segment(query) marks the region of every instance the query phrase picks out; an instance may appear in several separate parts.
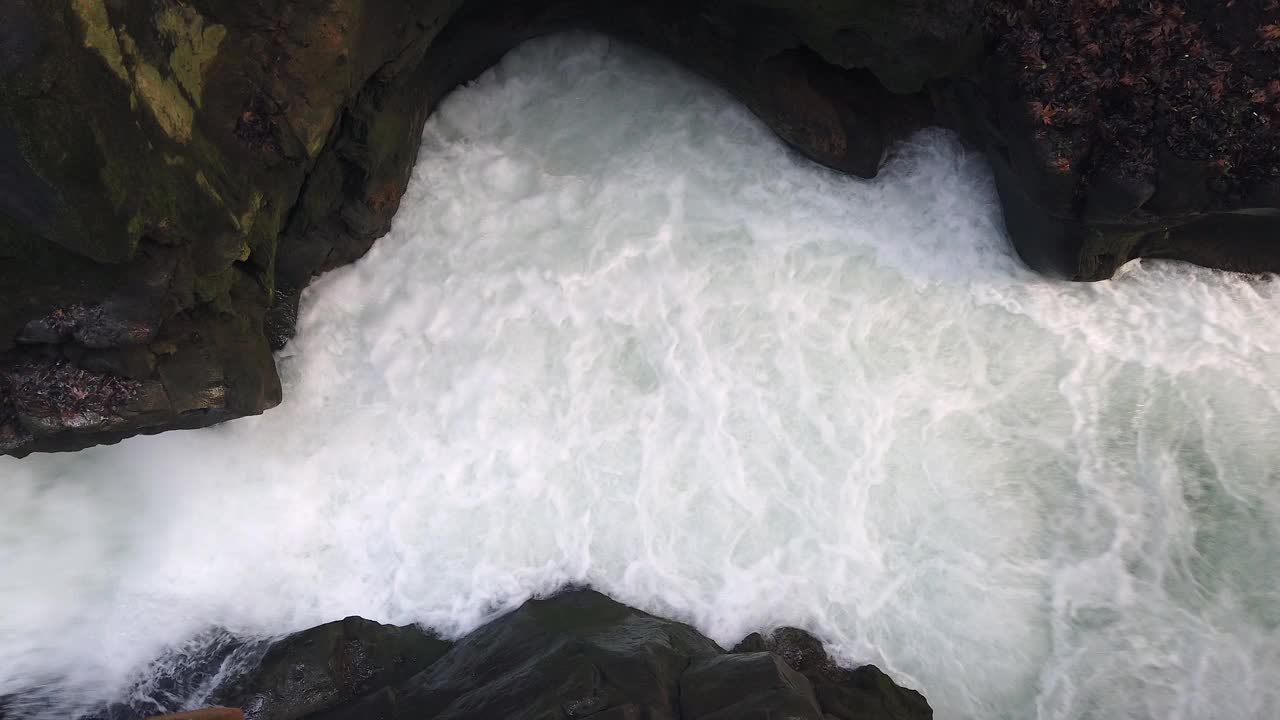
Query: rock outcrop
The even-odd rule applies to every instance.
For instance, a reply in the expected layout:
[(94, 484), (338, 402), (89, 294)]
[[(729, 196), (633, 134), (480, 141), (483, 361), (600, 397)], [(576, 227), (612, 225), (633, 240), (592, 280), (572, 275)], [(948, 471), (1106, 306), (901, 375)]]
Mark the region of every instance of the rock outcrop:
[[(992, 1), (1017, 22), (1007, 28), (993, 22), (984, 0), (617, 0), (86, 0), (11, 0), (0, 36), (0, 453), (71, 450), (139, 434), (206, 425), (262, 411), (281, 400), (272, 352), (291, 336), (299, 294), (314, 275), (358, 258), (387, 230), (409, 178), (424, 121), (441, 97), (532, 35), (570, 28), (593, 28), (654, 48), (725, 85), (800, 152), (838, 170), (873, 176), (886, 146), (927, 123), (954, 126), (992, 158), (1011, 236), (1023, 259), (1045, 273), (1080, 280), (1105, 279), (1123, 262), (1137, 256), (1173, 257), (1238, 271), (1280, 271), (1280, 215), (1276, 180), (1261, 166), (1247, 192), (1221, 191), (1222, 158), (1191, 158), (1162, 139), (1158, 113), (1142, 140), (1158, 160), (1147, 173), (1102, 172), (1062, 149), (1112, 143), (1097, 123), (1045, 133), (1044, 110), (1030, 112), (1044, 73), (1029, 75), (1006, 41), (1020, 27), (1051, 55), (1077, 41), (1051, 35), (1058, 9), (1090, 2)], [(1197, 15), (1196, 30), (1217, 44), (1247, 46), (1238, 72), (1274, 76), (1279, 13), (1271, 0), (1238, 0), (1228, 9), (1198, 0), (1170, 0), (1163, 4)], [(1265, 82), (1250, 94), (1248, 109), (1269, 123), (1257, 136), (1264, 149), (1280, 119)], [(1225, 137), (1250, 120), (1232, 115), (1215, 132)], [(1072, 67), (1110, 56), (1083, 46)], [(1146, 93), (1141, 78), (1114, 93)], [(1148, 31), (1166, 32), (1164, 17)]]
[(1111, 0), (990, 0), (987, 18), (991, 49), (978, 72), (955, 78), (941, 89), (943, 113), (988, 157), (995, 174), (1009, 234), (1023, 260), (1040, 272), (1073, 280), (1095, 281), (1110, 278), (1121, 265), (1137, 257), (1173, 258), (1227, 270), (1254, 272), (1280, 271), (1280, 5), (1269, 0), (1135, 2)]
[(452, 644), (415, 627), (399, 627), (382, 625), (356, 616), (295, 634), (269, 646), (250, 674), (233, 678), (215, 691), (215, 704), (240, 708), (257, 720), (288, 720), (309, 716), (400, 684), (433, 664), (450, 651)]
[[(450, 645), (416, 629), (385, 626), (354, 618), (299, 633), (270, 646), (260, 663), (195, 702), (243, 708), (247, 720), (497, 720), (592, 718), (599, 720), (743, 720), (781, 718), (801, 720), (925, 720), (933, 713), (920, 693), (899, 687), (872, 665), (849, 671), (833, 665), (819, 641), (796, 629), (782, 629), (765, 638), (754, 634), (729, 653), (687, 625), (643, 613), (590, 590), (573, 590), (545, 600), (532, 600)], [(117, 707), (112, 720), (142, 717)]]

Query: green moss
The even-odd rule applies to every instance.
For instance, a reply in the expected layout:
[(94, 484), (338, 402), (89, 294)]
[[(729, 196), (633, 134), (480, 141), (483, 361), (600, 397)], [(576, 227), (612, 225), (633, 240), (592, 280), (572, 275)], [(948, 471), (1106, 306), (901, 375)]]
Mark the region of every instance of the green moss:
[(190, 142), (194, 120), (194, 109), (183, 94), (181, 89), (175, 81), (166, 77), (154, 66), (146, 62), (136, 42), (128, 33), (122, 31), (119, 36), (124, 54), (130, 64), (134, 90), (147, 106), (166, 134), (180, 143)]
[(251, 233), (256, 222), (260, 211), (265, 203), (265, 200), (261, 192), (253, 192), (246, 209), (240, 216), (235, 218), (235, 224), (243, 233), (247, 234)]
[(129, 77), (124, 64), (119, 40), (111, 26), (108, 14), (103, 0), (72, 0), (72, 7), (83, 25), (85, 37), (84, 46), (95, 50), (104, 60), (113, 73), (122, 81), (129, 82)]
[(132, 86), (131, 106), (135, 107), (140, 98), (167, 134), (182, 144), (191, 141), (196, 107), (202, 102), (206, 70), (215, 58), (227, 32), (224, 26), (208, 23), (190, 6), (168, 6), (154, 17), (156, 30), (174, 47), (169, 56), (167, 72), (147, 61), (133, 37), (121, 27), (113, 28), (103, 0), (73, 0), (72, 6), (81, 21), (85, 35), (84, 46), (96, 50), (116, 76)]
[(213, 199), (221, 206), (225, 207), (226, 203), (219, 192), (212, 186), (203, 171), (197, 171), (196, 176), (197, 184)]
[(115, 76), (130, 84), (135, 94), (130, 98), (133, 107), (140, 98), (167, 134), (178, 142), (185, 143), (191, 140), (195, 111), (202, 101), (206, 70), (215, 58), (228, 31), (221, 25), (209, 24), (190, 6), (169, 6), (154, 17), (156, 29), (174, 48), (169, 56), (167, 72), (147, 61), (133, 37), (121, 27), (113, 28), (103, 0), (73, 0), (72, 6), (82, 24), (85, 36), (84, 45), (100, 55)]
[(156, 16), (155, 23), (158, 30), (174, 47), (169, 60), (170, 70), (179, 85), (184, 89), (197, 108), (202, 101), (205, 72), (216, 56), (220, 46), (227, 34), (225, 27), (215, 24), (206, 24), (204, 18), (189, 6), (175, 6), (166, 8)]

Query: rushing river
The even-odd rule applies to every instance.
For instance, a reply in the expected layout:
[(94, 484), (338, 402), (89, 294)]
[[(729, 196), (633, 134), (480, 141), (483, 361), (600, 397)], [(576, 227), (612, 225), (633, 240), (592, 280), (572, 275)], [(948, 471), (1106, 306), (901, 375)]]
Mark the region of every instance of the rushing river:
[(687, 620), (726, 645), (750, 631), (788, 623), (814, 630), (848, 663), (874, 662), (928, 697), (940, 718), (1270, 720), (1280, 714), (1280, 282), (1170, 264), (1134, 263), (1108, 284), (1070, 284), (1037, 278), (1011, 255), (985, 164), (943, 131), (924, 132), (897, 151), (874, 182), (840, 176), (799, 159), (732, 98), (669, 63), (597, 37), (568, 35), (530, 42), (448, 101), (429, 122), (419, 164), (394, 228), (362, 262), (320, 278), (304, 296), (298, 337), (279, 357), (287, 402), (264, 416), (72, 454), (0, 461), (0, 695), (19, 691), (69, 704), (121, 697), (165, 650), (214, 624), (248, 636), (288, 632), (352, 614), (460, 633), (533, 594), (583, 581), (641, 608)]

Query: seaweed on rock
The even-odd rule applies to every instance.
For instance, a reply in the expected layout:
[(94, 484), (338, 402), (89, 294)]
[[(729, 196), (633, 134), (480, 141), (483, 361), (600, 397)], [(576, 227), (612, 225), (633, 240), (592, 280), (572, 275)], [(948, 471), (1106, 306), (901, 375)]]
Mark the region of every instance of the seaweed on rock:
[(95, 423), (94, 419), (117, 416), (127, 403), (138, 395), (141, 383), (129, 379), (82, 369), (64, 360), (49, 361), (26, 359), (6, 368), (0, 375), (0, 444), (12, 433), (16, 439), (25, 433), (20, 421), (20, 414), (56, 419), (60, 425), (71, 426)]
[(1280, 177), (1280, 0), (1232, 0), (1228, 2), (1189, 0), (994, 0), (988, 6), (987, 29), (994, 42), (996, 57), (1011, 75), (1039, 141), (1048, 145), (1054, 154), (1051, 163), (1063, 174), (1078, 170), (1087, 184), (1090, 175), (1105, 174), (1154, 181), (1161, 151), (1208, 166), (1211, 190), (1225, 205), (1242, 205), (1256, 187)]

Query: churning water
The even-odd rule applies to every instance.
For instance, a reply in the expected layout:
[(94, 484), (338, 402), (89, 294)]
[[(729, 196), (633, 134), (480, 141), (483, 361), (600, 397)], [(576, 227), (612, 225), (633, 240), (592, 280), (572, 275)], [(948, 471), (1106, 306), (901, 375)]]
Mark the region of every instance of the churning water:
[(941, 718), (1275, 719), (1280, 706), (1280, 284), (1173, 264), (1135, 263), (1109, 284), (1047, 282), (1022, 268), (1007, 248), (988, 171), (947, 133), (926, 131), (898, 150), (875, 182), (839, 176), (796, 158), (734, 100), (670, 64), (600, 38), (572, 35), (534, 41), (448, 100), (429, 123), (418, 169), (393, 231), (361, 262), (320, 279), (305, 295), (299, 336), (280, 357), (287, 402), (265, 416), (68, 455), (0, 461), (0, 695), (34, 688), (68, 702), (122, 696), (156, 656), (213, 624), (247, 635), (287, 632), (352, 614), (464, 632), (502, 608), (569, 582), (587, 582), (625, 602), (692, 622), (724, 645), (753, 630), (789, 623), (817, 631), (847, 663), (874, 662), (926, 694)]

